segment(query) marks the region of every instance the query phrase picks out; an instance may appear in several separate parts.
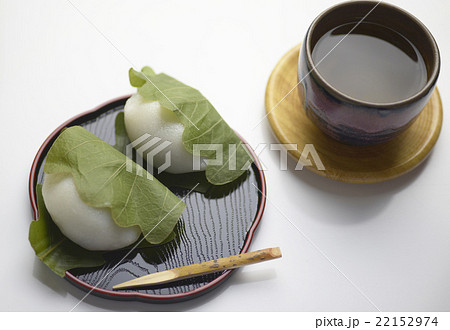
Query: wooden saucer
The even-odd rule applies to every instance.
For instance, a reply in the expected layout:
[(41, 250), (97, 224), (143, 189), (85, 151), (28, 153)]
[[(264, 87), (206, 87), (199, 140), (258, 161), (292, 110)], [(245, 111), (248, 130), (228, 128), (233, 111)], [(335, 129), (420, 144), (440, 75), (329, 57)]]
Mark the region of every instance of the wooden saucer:
[(389, 142), (373, 146), (351, 146), (340, 143), (322, 133), (308, 118), (301, 103), (296, 86), (298, 82), (297, 75), (299, 44), (283, 56), (274, 69), (270, 77), (266, 88), (265, 101), (267, 116), (274, 132), (280, 143), (297, 145), (297, 150), (287, 150), (294, 158), (298, 160), (306, 144), (312, 144), (317, 152), (326, 170), (319, 170), (311, 153), (308, 157), (313, 165), (304, 167), (327, 178), (340, 181), (354, 183), (372, 183), (390, 180), (406, 173), (418, 166), (428, 155), (438, 139), (442, 124), (442, 105), (439, 93), (436, 87), (428, 103), (415, 122), (404, 132)]

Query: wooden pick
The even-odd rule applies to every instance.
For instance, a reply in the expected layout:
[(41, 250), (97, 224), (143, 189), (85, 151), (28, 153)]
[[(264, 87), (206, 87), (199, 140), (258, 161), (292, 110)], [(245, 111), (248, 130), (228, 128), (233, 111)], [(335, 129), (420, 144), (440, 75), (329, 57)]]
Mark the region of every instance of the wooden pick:
[(147, 275), (113, 286), (114, 290), (155, 285), (162, 284), (198, 276), (225, 270), (238, 268), (244, 266), (274, 259), (282, 257), (280, 247), (273, 247), (259, 250), (252, 252), (227, 257), (189, 265)]

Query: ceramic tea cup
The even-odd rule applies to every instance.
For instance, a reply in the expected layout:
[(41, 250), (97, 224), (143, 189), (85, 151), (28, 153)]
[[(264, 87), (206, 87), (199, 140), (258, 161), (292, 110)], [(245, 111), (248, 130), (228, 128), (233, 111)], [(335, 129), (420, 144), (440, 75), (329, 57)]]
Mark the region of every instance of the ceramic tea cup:
[[(324, 11), (312, 23), (307, 32), (300, 51), (298, 70), (299, 93), (308, 117), (326, 134), (343, 143), (354, 145), (372, 145), (390, 140), (409, 127), (415, 120), (427, 103), (435, 87), (440, 68), (440, 57), (438, 47), (431, 33), (417, 18), (403, 10), (390, 4), (371, 1), (352, 1), (339, 4)], [(325, 49), (319, 57), (314, 53), (327, 42), (330, 50)], [(364, 61), (370, 56), (374, 57), (365, 65)], [(331, 47), (330, 41), (339, 40)]]

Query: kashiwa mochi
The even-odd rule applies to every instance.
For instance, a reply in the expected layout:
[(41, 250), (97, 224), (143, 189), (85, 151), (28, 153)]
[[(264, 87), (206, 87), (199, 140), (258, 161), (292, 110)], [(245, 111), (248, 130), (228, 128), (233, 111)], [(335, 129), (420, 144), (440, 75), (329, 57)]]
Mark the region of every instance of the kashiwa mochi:
[[(145, 141), (147, 142), (156, 137), (162, 140), (148, 147), (140, 148), (136, 148), (138, 153), (143, 157), (165, 141), (171, 142), (170, 144), (162, 150), (147, 158), (146, 160), (149, 165), (158, 168), (166, 164), (170, 167), (164, 170), (170, 173), (184, 173), (205, 170), (206, 166), (205, 157), (200, 157), (200, 168), (195, 169), (193, 164), (194, 156), (187, 151), (183, 145), (182, 136), (184, 130), (184, 126), (179, 120), (174, 112), (165, 108), (157, 101), (147, 101), (138, 93), (130, 97), (127, 101), (124, 108), (124, 118), (127, 134), (131, 141), (137, 141), (147, 134), (148, 138)], [(166, 154), (170, 152), (170, 164), (167, 164)]]
[(112, 218), (110, 209), (104, 208), (98, 208), (90, 206), (82, 201), (77, 191), (71, 176), (66, 174), (58, 173), (54, 174), (45, 174), (42, 192), (45, 205), (54, 222), (65, 236), (80, 246), (89, 250), (113, 250), (125, 247), (137, 241), (141, 232), (139, 226), (121, 227), (116, 224)]

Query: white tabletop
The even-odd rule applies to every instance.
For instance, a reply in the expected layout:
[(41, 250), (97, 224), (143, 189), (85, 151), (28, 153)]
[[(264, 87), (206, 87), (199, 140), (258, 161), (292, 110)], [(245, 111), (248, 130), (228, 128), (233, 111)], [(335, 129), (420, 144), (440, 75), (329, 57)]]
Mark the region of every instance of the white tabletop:
[[(83, 0), (25, 1), (1, 0), (0, 6), (0, 107), (2, 116), (1, 207), (1, 246), (2, 254), (0, 311), (69, 311), (85, 294), (53, 273), (36, 258), (27, 239), (31, 214), (27, 185), (30, 166), (38, 149), (46, 137), (62, 122), (111, 98), (133, 92), (128, 82), (128, 68), (149, 65), (199, 89), (214, 104), (226, 121), (256, 148), (259, 144), (275, 142), (267, 120), (257, 125), (264, 115), (264, 96), (267, 80), (276, 63), (285, 52), (302, 40), (311, 21), (322, 11), (338, 1), (87, 1)], [(279, 245), (283, 253), (282, 259), (237, 270), (226, 283), (204, 296), (182, 303), (159, 305), (134, 302), (119, 302), (88, 295), (75, 311), (121, 310), (183, 311), (450, 311), (450, 151), (449, 116), (444, 115), (444, 125), (438, 142), (428, 160), (412, 172), (389, 182), (367, 185), (353, 185), (328, 180), (307, 170), (294, 171), (290, 163), (286, 172), (279, 169), (279, 153), (266, 148), (261, 152), (268, 188), (268, 202), (264, 216), (251, 245), (251, 250)], [(450, 70), (446, 60), (450, 54), (449, 23), (450, 3), (443, 0), (421, 1), (391, 1), (414, 14), (428, 26), (440, 46), (443, 65), (438, 83), (444, 107), (449, 104)]]

